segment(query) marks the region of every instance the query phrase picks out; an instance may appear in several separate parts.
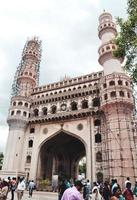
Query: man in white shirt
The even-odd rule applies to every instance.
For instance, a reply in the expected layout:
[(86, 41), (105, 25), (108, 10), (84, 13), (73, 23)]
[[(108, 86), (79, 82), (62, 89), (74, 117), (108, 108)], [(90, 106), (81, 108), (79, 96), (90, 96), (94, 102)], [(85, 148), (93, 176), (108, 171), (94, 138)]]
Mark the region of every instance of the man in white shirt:
[(17, 199), (20, 200), (22, 199), (23, 194), (26, 187), (24, 179), (24, 177), (20, 177), (19, 180), (17, 187)]

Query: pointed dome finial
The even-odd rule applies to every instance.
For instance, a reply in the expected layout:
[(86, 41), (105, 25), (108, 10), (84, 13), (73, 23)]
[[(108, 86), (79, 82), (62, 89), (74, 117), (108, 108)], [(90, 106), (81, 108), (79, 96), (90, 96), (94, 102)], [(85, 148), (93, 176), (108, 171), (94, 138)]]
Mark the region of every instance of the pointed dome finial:
[(104, 14), (106, 11), (104, 8), (103, 10)]

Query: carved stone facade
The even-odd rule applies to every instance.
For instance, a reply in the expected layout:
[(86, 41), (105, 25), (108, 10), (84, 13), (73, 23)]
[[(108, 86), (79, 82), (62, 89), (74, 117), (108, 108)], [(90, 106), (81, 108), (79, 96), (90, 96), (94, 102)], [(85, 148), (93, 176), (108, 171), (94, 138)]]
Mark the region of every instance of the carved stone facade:
[(70, 178), (76, 178), (78, 174), (78, 163), (82, 157), (86, 156), (86, 177), (93, 181), (97, 180), (101, 181), (106, 179), (117, 178), (121, 184), (125, 181), (126, 177), (131, 177), (132, 182), (137, 178), (136, 149), (137, 145), (135, 124), (133, 122), (134, 99), (133, 98), (130, 78), (122, 71), (121, 65), (122, 59), (117, 59), (113, 57), (113, 52), (117, 47), (113, 44), (113, 40), (117, 32), (111, 14), (104, 12), (99, 18), (99, 37), (102, 43), (99, 49), (99, 63), (103, 66), (104, 70), (99, 72), (73, 78), (69, 78), (62, 81), (42, 86), (38, 86), (38, 65), (40, 61), (40, 42), (35, 38), (28, 41), (23, 52), (20, 68), (16, 75), (15, 82), (17, 88), (16, 93), (11, 100), (8, 119), (9, 129), (9, 134), (4, 162), (1, 174), (3, 176), (24, 175), (34, 180), (45, 179), (52, 179), (52, 174), (63, 175)]

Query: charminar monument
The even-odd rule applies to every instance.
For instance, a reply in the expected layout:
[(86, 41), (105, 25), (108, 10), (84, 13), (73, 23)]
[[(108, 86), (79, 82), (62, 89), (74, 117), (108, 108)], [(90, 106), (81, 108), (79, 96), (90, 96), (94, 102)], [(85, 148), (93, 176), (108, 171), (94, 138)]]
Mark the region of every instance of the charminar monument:
[(38, 82), (39, 78), (39, 71), (41, 56), (41, 43), (37, 38), (29, 39), (26, 43), (22, 53), (21, 61), (15, 75), (13, 86), (13, 92), (10, 104), (7, 121), (9, 126), (9, 132), (2, 171), (0, 173), (1, 177), (14, 176), (18, 176), (22, 175), (29, 179), (37, 181), (41, 179), (52, 179), (53, 175), (64, 175), (69, 178), (76, 178), (78, 175), (78, 164), (82, 157), (86, 157), (86, 177), (92, 181), (100, 181), (108, 179), (116, 178), (121, 184), (125, 181), (126, 177), (130, 177), (133, 183), (137, 177), (137, 134), (134, 127), (134, 120), (133, 115), (135, 107), (130, 77), (126, 75), (121, 66), (124, 58), (118, 59), (113, 56), (113, 51), (118, 47), (114, 44), (113, 40), (117, 34), (116, 26), (112, 19), (111, 13), (103, 12), (99, 18), (98, 36), (102, 42), (98, 50), (99, 56), (98, 60), (104, 71), (101, 71), (73, 78), (66, 78), (62, 81), (52, 83), (47, 85), (39, 86)]

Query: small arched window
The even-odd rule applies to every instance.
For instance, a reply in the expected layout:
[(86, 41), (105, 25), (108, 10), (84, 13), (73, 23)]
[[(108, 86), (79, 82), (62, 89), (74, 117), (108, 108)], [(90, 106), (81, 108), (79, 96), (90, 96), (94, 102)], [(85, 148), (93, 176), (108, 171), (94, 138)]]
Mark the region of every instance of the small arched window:
[(35, 132), (35, 128), (30, 128), (30, 133), (34, 133)]
[(16, 106), (16, 102), (13, 102), (13, 106)]
[(122, 80), (118, 80), (118, 85), (122, 85), (123, 84)]
[(127, 81), (126, 80), (125, 84), (127, 87), (129, 85)]
[(28, 145), (29, 148), (32, 148), (33, 146), (33, 140), (29, 140)]
[(43, 115), (47, 115), (47, 108), (45, 107), (41, 110), (43, 111)]
[(98, 132), (95, 136), (95, 143), (101, 143), (101, 134), (99, 133)]
[(17, 110), (16, 114), (19, 115), (21, 115), (21, 111), (19, 110)]
[(96, 153), (96, 162), (102, 162), (102, 153), (100, 151)]
[(56, 113), (57, 109), (57, 108), (54, 104), (51, 108), (51, 113), (54, 114)]
[(100, 126), (101, 124), (101, 120), (100, 119), (96, 119), (95, 121), (94, 119), (94, 126)]
[(100, 99), (97, 97), (93, 99), (93, 107), (100, 106)]
[(39, 110), (37, 109), (34, 110), (34, 115), (35, 117), (39, 115)]
[(110, 86), (114, 86), (115, 85), (115, 81), (110, 81), (109, 84)]
[(25, 110), (23, 113), (24, 118), (25, 117), (27, 116), (27, 112)]
[(108, 98), (108, 94), (106, 94), (108, 93), (104, 94), (104, 100), (107, 100)]
[(124, 97), (124, 92), (123, 91), (119, 91), (119, 93), (120, 97)]
[(73, 111), (77, 110), (77, 103), (76, 102), (72, 102), (71, 105), (71, 110)]
[(26, 158), (26, 163), (29, 163), (27, 164), (31, 163), (31, 156), (29, 154)]
[(130, 93), (127, 93), (128, 98), (130, 98)]
[(105, 82), (103, 85), (103, 88), (106, 88), (107, 86), (107, 84)]
[(18, 102), (18, 105), (21, 106), (24, 104), (22, 102)]
[(14, 111), (11, 111), (11, 116), (14, 115)]
[(28, 107), (28, 103), (23, 104), (26, 106), (24, 107)]
[(116, 97), (116, 92), (114, 91), (113, 90), (110, 94), (110, 95), (112, 98)]
[(87, 100), (83, 100), (82, 103), (82, 109), (87, 109), (88, 107), (88, 101)]

